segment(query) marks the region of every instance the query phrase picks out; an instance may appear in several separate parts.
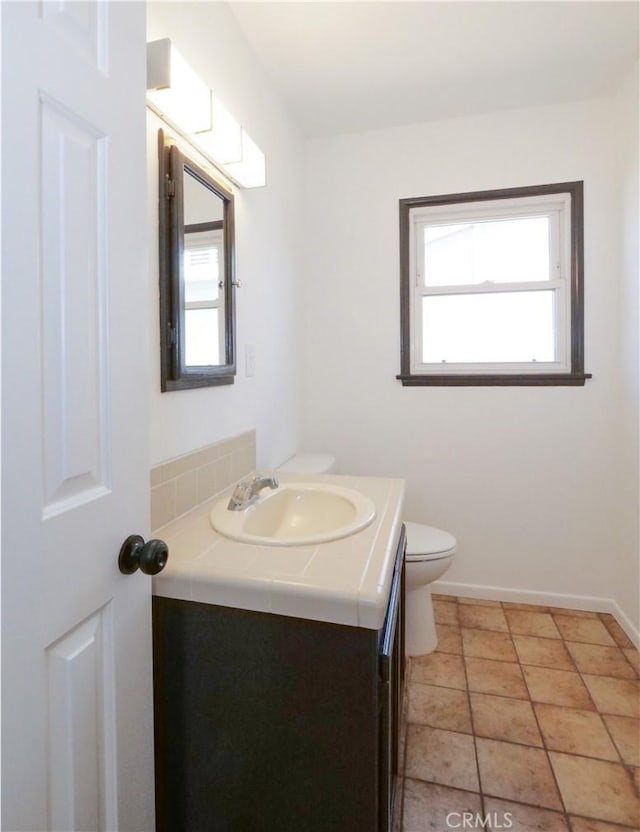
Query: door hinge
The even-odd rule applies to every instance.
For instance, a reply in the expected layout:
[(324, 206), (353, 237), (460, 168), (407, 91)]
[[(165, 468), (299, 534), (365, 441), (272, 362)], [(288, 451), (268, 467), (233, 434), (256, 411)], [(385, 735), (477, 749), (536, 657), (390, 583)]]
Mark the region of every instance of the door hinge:
[(165, 193), (167, 197), (175, 197), (175, 181), (167, 176), (165, 183)]
[(176, 328), (169, 322), (167, 325), (168, 329), (169, 341), (171, 347), (175, 346), (177, 342), (176, 332)]

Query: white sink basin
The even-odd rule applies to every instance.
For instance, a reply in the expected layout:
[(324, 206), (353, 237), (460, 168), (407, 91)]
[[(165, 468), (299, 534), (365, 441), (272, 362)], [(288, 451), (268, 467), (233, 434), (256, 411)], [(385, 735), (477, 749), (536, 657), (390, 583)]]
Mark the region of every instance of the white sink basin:
[(211, 512), (210, 519), (213, 528), (221, 534), (237, 541), (263, 545), (293, 546), (315, 544), (347, 537), (367, 527), (375, 519), (375, 507), (372, 501), (357, 491), (332, 484), (302, 483), (284, 483), (273, 491), (263, 492), (258, 501), (240, 512), (227, 509), (228, 497), (216, 503)]

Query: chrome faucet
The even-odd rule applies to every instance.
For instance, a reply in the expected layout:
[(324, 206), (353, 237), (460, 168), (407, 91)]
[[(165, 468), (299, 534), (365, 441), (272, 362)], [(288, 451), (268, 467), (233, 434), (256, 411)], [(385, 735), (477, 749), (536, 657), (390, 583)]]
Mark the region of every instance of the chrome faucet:
[(260, 491), (267, 487), (273, 490), (277, 488), (279, 484), (276, 477), (257, 475), (251, 479), (241, 481), (237, 484), (227, 505), (227, 509), (233, 511), (242, 511), (257, 501)]

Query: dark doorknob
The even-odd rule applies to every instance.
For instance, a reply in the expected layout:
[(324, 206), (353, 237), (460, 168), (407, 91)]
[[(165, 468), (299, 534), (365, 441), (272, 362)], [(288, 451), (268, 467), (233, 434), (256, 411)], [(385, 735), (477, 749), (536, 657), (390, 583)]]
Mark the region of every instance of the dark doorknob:
[(143, 538), (139, 535), (131, 535), (124, 542), (121, 548), (118, 559), (118, 565), (121, 572), (127, 575), (134, 573), (139, 568), (144, 574), (151, 575), (157, 574), (163, 569), (167, 562), (169, 553), (167, 544), (163, 540), (153, 539), (145, 543)]

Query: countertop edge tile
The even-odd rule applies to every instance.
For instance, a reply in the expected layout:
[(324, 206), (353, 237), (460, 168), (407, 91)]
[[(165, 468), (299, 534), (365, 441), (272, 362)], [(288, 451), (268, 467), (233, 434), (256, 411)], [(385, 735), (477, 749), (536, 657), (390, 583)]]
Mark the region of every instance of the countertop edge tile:
[[(372, 524), (361, 532), (336, 541), (304, 547), (257, 546), (232, 541), (218, 534), (209, 524), (209, 513), (216, 502), (229, 497), (232, 487), (163, 527), (162, 533), (170, 548), (169, 562), (164, 572), (154, 578), (152, 591), (155, 595), (355, 626), (378, 630), (383, 624), (392, 576), (395, 552), (401, 525), (405, 482), (396, 478), (279, 474), (282, 483), (310, 482), (329, 483), (354, 488), (372, 499), (376, 507), (376, 517)], [(296, 552), (301, 556), (300, 573), (294, 573)], [(254, 576), (250, 573), (257, 560), (259, 565)], [(237, 552), (239, 557), (237, 570), (233, 561)], [(348, 563), (341, 562), (342, 548)]]

